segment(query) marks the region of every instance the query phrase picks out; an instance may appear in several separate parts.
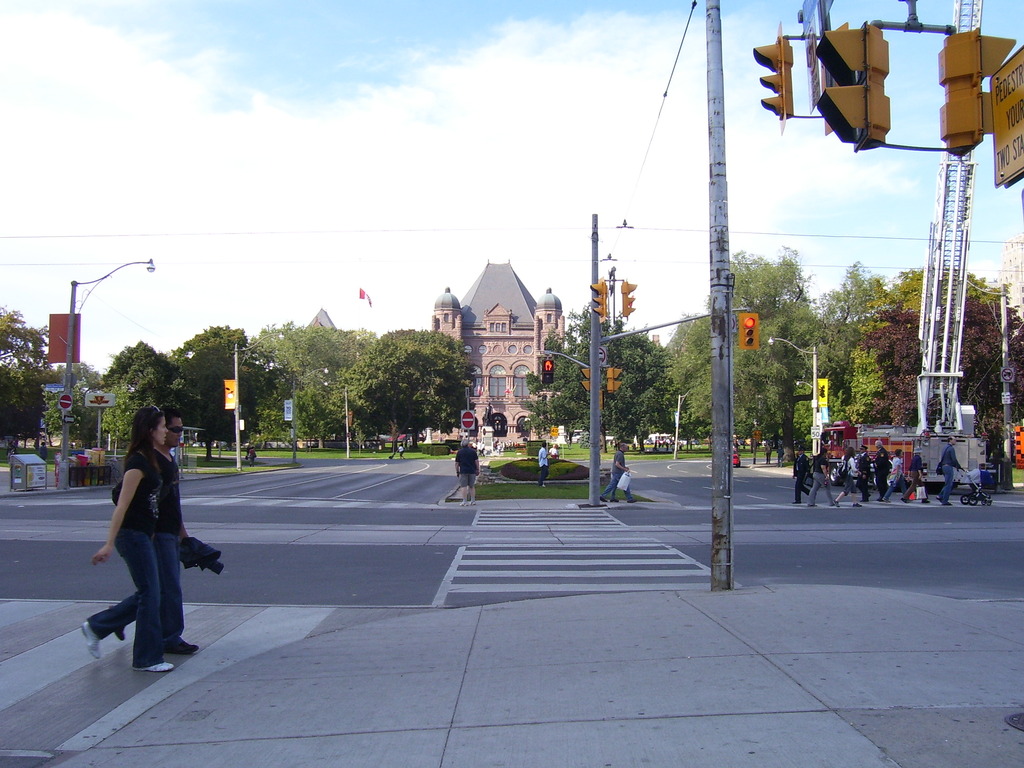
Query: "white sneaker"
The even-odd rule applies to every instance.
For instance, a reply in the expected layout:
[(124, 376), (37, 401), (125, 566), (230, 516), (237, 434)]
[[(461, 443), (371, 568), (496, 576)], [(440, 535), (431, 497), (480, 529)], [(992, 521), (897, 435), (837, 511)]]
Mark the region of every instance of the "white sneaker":
[(86, 640), (87, 649), (92, 656), (98, 660), (101, 656), (101, 652), (99, 647), (100, 639), (95, 633), (87, 620), (81, 625), (81, 630)]
[(163, 662), (147, 667), (132, 667), (136, 671), (142, 671), (158, 673), (162, 673), (170, 671), (174, 668), (174, 664), (167, 662)]

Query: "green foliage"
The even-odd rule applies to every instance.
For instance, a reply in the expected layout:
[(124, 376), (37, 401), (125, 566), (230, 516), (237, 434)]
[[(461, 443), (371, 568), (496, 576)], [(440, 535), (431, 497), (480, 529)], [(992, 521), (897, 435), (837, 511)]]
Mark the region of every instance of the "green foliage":
[(35, 437), (39, 432), (39, 420), (44, 408), (42, 385), (53, 380), (46, 358), (46, 330), (26, 326), (21, 313), (0, 307), (0, 436)]
[[(180, 392), (175, 385), (180, 375), (179, 368), (168, 355), (156, 351), (146, 343), (140, 342), (134, 346), (125, 348), (114, 357), (108, 370), (102, 379), (102, 388), (116, 395), (116, 405), (107, 409), (103, 416), (104, 429), (110, 433), (115, 440), (125, 442), (130, 438), (131, 423), (135, 413), (139, 408), (150, 405), (179, 407)], [(191, 424), (186, 416), (186, 423)]]
[[(538, 482), (539, 478), (539, 466), (535, 457), (507, 462), (499, 468), (499, 474), (506, 479), (519, 481)], [(550, 461), (548, 480), (585, 480), (589, 478), (589, 472), (587, 467), (574, 462), (562, 460)]]
[(358, 422), (370, 434), (412, 434), (415, 447), (420, 432), (429, 427), (449, 432), (456, 426), (460, 409), (464, 406), (465, 390), (473, 380), (460, 342), (440, 332), (406, 330), (388, 333), (372, 343), (352, 368), (349, 376), (350, 400)]

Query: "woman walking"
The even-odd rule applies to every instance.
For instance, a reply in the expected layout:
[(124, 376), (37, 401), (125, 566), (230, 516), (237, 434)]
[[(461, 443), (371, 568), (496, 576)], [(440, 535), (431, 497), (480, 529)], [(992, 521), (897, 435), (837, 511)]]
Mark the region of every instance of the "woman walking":
[(824, 487), (830, 506), (838, 506), (832, 495), (830, 484), (828, 477), (828, 459), (827, 448), (823, 444), (818, 453), (812, 458), (811, 465), (813, 483), (807, 507), (816, 507), (815, 501), (817, 493), (820, 488)]
[(115, 549), (125, 561), (137, 592), (121, 603), (91, 616), (81, 625), (89, 652), (96, 658), (100, 657), (99, 641), (134, 620), (136, 624), (133, 652), (133, 670), (165, 673), (174, 667), (163, 659), (164, 647), (160, 613), (160, 583), (154, 539), (162, 481), (156, 452), (164, 444), (166, 433), (165, 419), (161, 410), (153, 405), (139, 410), (133, 420), (130, 443), (126, 454), (122, 487), (113, 512), (106, 542), (91, 558), (93, 565), (107, 562)]
[(883, 502), (890, 503), (890, 497), (895, 490), (899, 489), (901, 496), (901, 500), (905, 503), (909, 502), (906, 482), (903, 469), (902, 449), (896, 449), (893, 453), (891, 472), (889, 476), (889, 480), (888, 487), (881, 500)]

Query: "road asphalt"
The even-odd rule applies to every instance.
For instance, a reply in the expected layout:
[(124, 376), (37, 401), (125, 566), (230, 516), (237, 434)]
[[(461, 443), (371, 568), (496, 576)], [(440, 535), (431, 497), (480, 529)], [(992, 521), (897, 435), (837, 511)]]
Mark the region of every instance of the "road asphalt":
[(703, 588), (546, 598), (451, 609), (188, 605), (186, 639), (202, 647), (194, 656), (167, 656), (178, 666), (164, 675), (130, 670), (130, 643), (104, 638), (98, 661), (88, 654), (79, 624), (103, 604), (62, 601), (0, 600), (0, 768), (58, 765), (69, 768), (325, 766), (480, 768), (610, 767), (765, 768), (999, 768), (1024, 765), (1024, 732), (1005, 722), (1024, 708), (1024, 601), (959, 600), (888, 590), (826, 586), (787, 586), (712, 592)]

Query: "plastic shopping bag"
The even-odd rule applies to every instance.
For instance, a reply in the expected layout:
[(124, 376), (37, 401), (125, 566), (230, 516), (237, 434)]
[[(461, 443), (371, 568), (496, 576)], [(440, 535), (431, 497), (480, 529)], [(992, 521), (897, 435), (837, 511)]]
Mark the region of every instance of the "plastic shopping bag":
[(629, 490), (631, 479), (631, 474), (628, 472), (626, 472), (621, 475), (616, 487), (620, 490), (625, 491)]

